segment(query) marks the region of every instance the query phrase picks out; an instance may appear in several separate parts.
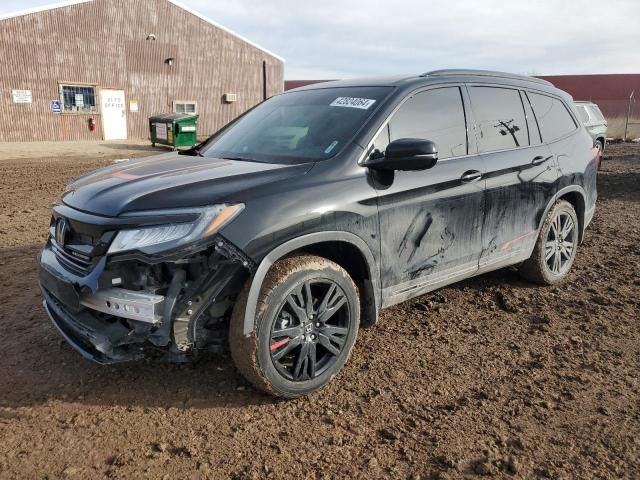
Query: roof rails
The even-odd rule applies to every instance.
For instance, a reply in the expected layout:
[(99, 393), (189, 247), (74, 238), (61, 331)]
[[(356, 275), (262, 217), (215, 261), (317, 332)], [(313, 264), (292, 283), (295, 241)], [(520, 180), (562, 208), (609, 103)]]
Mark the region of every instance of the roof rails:
[(554, 85), (550, 82), (539, 78), (528, 76), (495, 71), (478, 70), (468, 69), (444, 69), (442, 70), (435, 70), (421, 74), (420, 77), (443, 76), (482, 76), (502, 78), (507, 78), (532, 82), (552, 86)]

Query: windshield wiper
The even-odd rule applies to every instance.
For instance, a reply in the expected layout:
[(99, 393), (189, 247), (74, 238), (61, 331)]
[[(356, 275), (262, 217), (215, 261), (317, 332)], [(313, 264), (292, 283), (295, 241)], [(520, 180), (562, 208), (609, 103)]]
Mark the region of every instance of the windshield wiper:
[(265, 163), (256, 159), (248, 157), (221, 157), (222, 159), (229, 160), (244, 161), (260, 163)]
[(181, 155), (196, 156), (196, 155), (201, 157), (203, 156), (201, 152), (200, 151), (202, 145), (200, 144), (196, 145), (191, 148), (187, 150), (183, 150), (178, 152), (180, 156)]

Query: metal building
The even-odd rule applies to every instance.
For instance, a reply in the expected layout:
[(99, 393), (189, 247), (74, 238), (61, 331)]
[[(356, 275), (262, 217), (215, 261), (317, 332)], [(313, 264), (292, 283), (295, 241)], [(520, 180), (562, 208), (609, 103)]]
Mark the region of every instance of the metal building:
[(200, 133), (213, 132), (265, 98), (283, 91), (283, 59), (173, 0), (74, 0), (0, 17), (0, 141), (81, 140), (105, 140), (148, 137), (148, 116), (174, 111), (199, 114)]

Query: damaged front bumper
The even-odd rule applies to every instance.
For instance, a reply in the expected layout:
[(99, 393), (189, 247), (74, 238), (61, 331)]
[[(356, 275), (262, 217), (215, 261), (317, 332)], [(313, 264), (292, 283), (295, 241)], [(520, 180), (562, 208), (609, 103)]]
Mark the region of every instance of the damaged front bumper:
[(221, 235), (217, 235), (206, 244), (196, 245), (163, 255), (150, 257), (137, 253), (96, 259), (87, 275), (69, 270), (65, 256), (61, 257), (54, 239), (50, 238), (39, 257), (41, 286), (44, 307), (51, 321), (66, 341), (86, 358), (102, 364), (115, 363), (150, 357), (158, 357), (170, 361), (189, 361), (201, 350), (219, 350), (225, 348), (229, 314), (239, 290), (255, 269), (255, 264)]

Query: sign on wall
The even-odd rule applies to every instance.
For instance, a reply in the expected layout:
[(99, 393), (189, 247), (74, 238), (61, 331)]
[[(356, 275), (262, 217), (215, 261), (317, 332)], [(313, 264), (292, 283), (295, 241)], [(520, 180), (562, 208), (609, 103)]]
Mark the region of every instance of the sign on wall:
[(167, 140), (168, 139), (167, 132), (167, 125), (162, 123), (156, 123), (155, 126), (156, 137), (159, 139)]
[(27, 90), (13, 89), (12, 94), (14, 103), (18, 103), (31, 104), (32, 102), (32, 94), (31, 90)]
[(52, 100), (51, 103), (51, 111), (54, 113), (61, 113), (62, 111), (61, 101), (59, 100)]
[(138, 102), (137, 100), (130, 100), (129, 103), (129, 108), (130, 112), (137, 112), (139, 111)]

